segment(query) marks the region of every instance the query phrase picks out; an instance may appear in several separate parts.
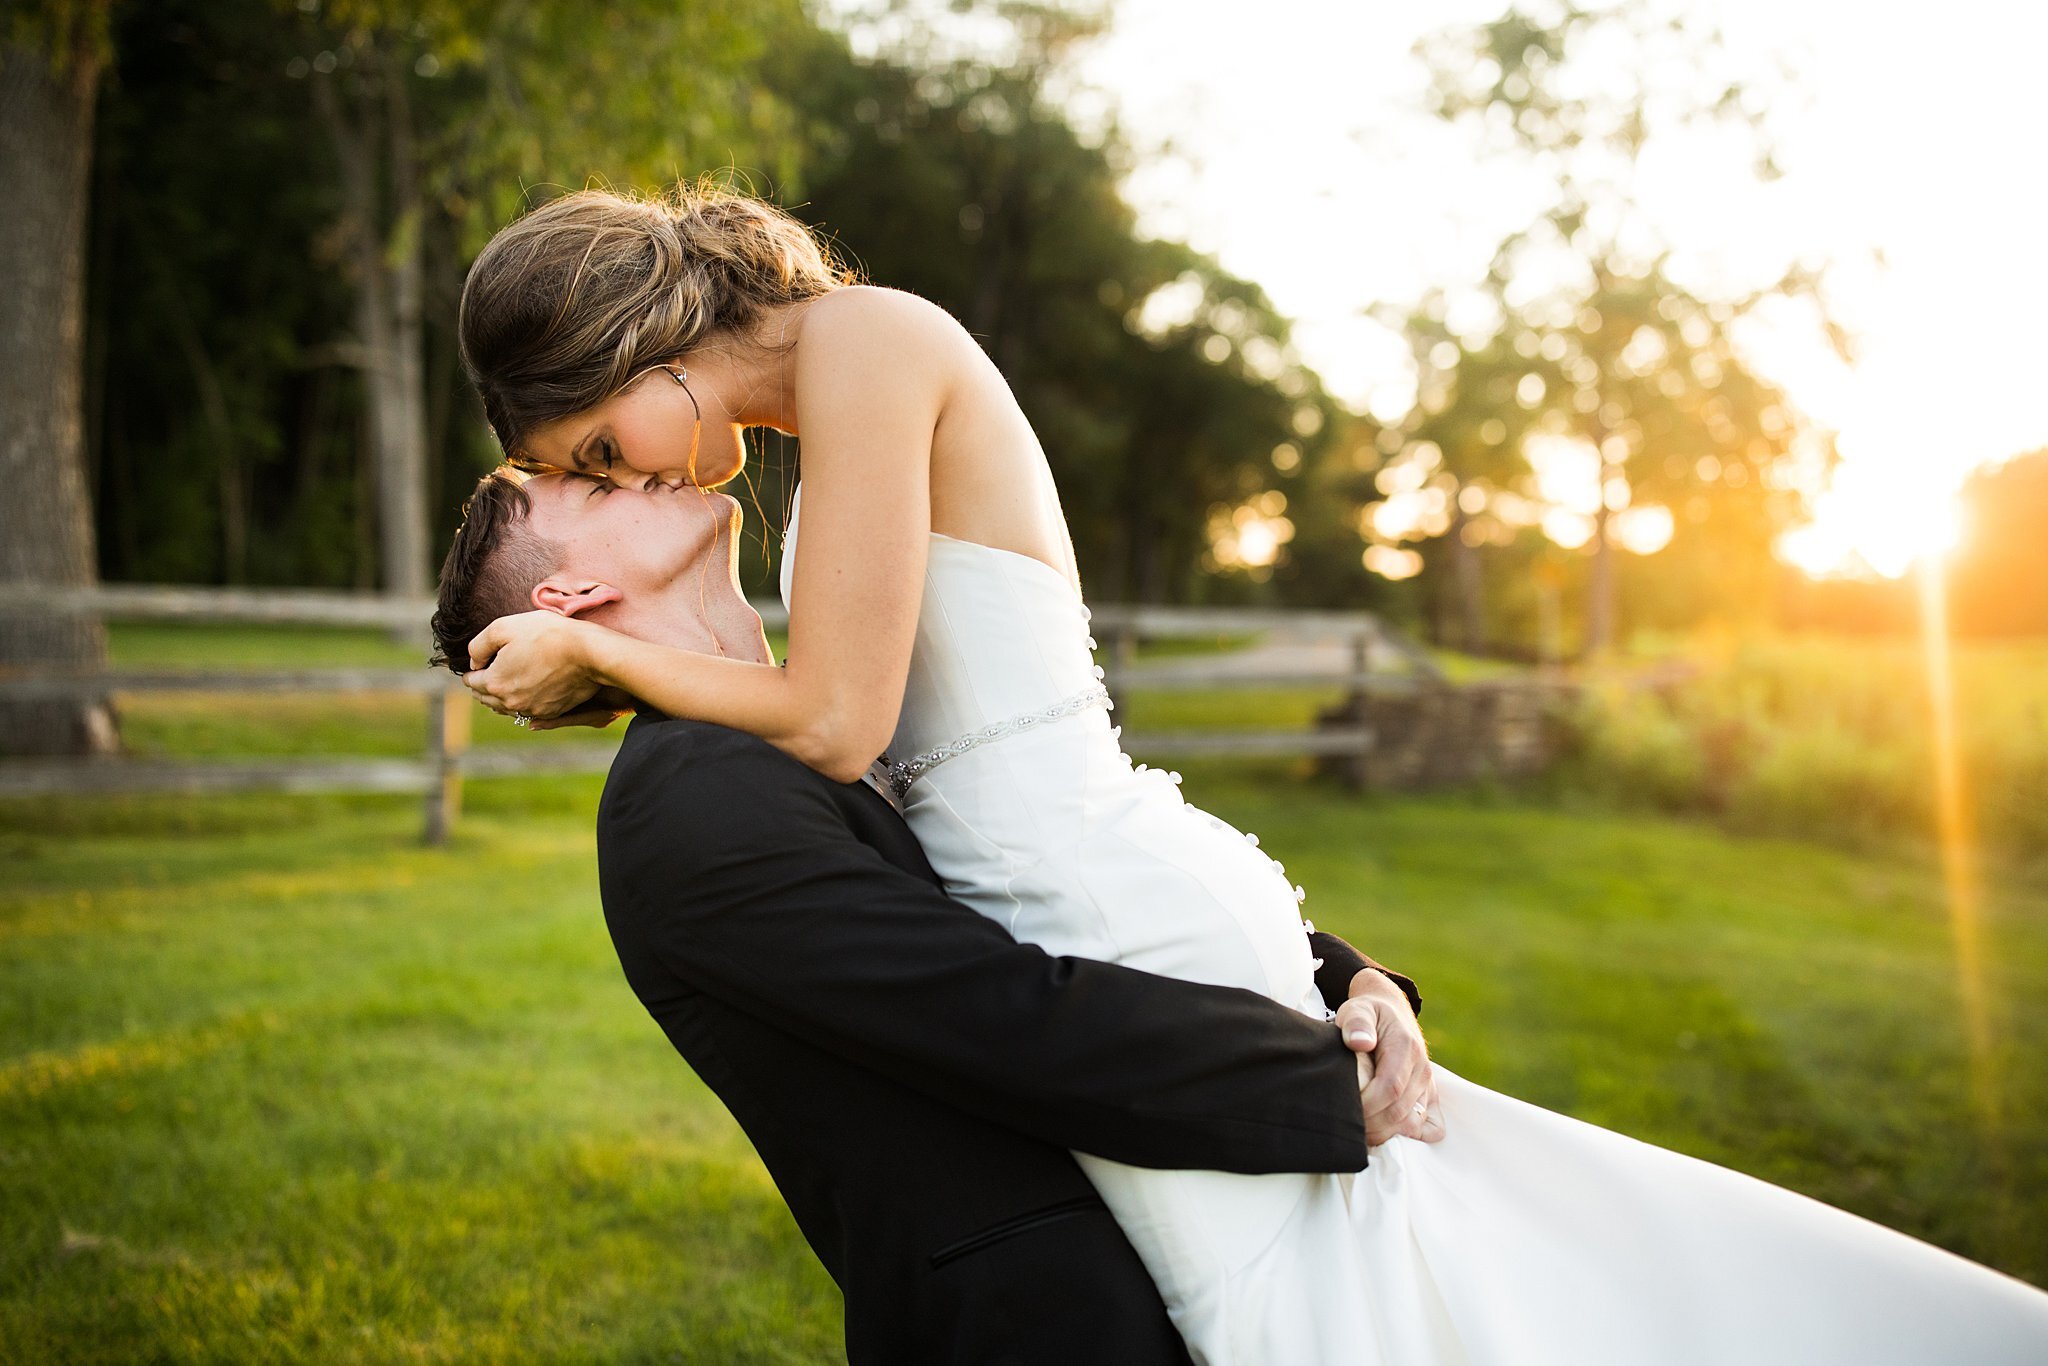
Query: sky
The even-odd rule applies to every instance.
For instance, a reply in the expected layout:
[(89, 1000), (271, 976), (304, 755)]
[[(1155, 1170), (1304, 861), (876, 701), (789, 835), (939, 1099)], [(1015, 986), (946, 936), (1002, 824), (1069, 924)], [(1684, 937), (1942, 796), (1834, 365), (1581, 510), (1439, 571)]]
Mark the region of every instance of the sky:
[[(1831, 262), (1831, 305), (1859, 340), (1854, 367), (1839, 362), (1807, 317), (1788, 309), (1755, 321), (1741, 337), (1756, 366), (1785, 386), (1797, 407), (1838, 434), (1843, 460), (1812, 524), (1780, 546), (1786, 557), (1816, 572), (1863, 564), (1902, 573), (1914, 551), (1953, 533), (1943, 503), (1970, 468), (2048, 445), (2048, 230), (2038, 55), (2048, 48), (2048, 7), (1980, 0), (1911, 9), (1804, 0), (1673, 0), (1719, 22), (1736, 56), (1766, 71), (1785, 61), (1796, 74), (1769, 108), (1786, 175), (1764, 187), (1710, 148), (1673, 148), (1643, 170), (1641, 194), (1696, 278), (1745, 281), (1795, 258)], [(1476, 278), (1498, 238), (1527, 217), (1527, 195), (1471, 157), (1460, 136), (1419, 111), (1423, 77), (1410, 49), (1422, 32), (1499, 12), (1499, 0), (1258, 0), (1118, 0), (1111, 34), (1080, 56), (1066, 101), (1084, 126), (1113, 109), (1138, 157), (1124, 189), (1146, 233), (1185, 240), (1261, 286), (1295, 323), (1296, 347), (1340, 399), (1394, 417), (1413, 393), (1404, 344), (1363, 312)]]

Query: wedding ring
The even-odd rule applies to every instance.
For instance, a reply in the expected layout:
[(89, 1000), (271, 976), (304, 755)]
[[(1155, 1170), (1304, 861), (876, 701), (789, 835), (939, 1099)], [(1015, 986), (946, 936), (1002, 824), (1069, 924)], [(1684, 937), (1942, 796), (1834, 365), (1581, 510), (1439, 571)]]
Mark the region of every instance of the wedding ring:
[(514, 714), (513, 720), (515, 725), (521, 727), (530, 727), (532, 719), (529, 713), (519, 712)]
[(1426, 1101), (1418, 1101), (1413, 1108), (1413, 1113), (1419, 1116), (1425, 1115), (1427, 1110), (1427, 1105)]

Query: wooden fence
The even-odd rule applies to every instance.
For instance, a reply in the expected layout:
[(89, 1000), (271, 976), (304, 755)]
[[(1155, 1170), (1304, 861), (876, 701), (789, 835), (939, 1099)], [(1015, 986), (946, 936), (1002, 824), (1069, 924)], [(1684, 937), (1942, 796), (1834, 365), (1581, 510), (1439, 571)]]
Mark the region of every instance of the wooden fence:
[(0, 797), (150, 792), (321, 791), (416, 792), (424, 795), (423, 838), (429, 843), (444, 843), (459, 812), (462, 776), (540, 770), (586, 770), (609, 763), (610, 745), (535, 747), (518, 753), (478, 755), (468, 752), (473, 703), (454, 675), (426, 667), (425, 624), (433, 611), (431, 600), (348, 593), (110, 585), (92, 589), (44, 590), (20, 596), (40, 615), (61, 613), (127, 620), (378, 628), (420, 641), (421, 666), (178, 671), (113, 669), (89, 674), (49, 671), (0, 677), (0, 697), (140, 693), (391, 693), (416, 695), (423, 700), (423, 748), (417, 757), (309, 756), (211, 761), (160, 761), (126, 758), (0, 760)]
[[(1374, 695), (1445, 686), (1441, 671), (1427, 652), (1371, 614), (1262, 609), (1194, 608), (1111, 605), (1094, 608), (1091, 624), (1104, 647), (1106, 681), (1128, 724), (1121, 739), (1126, 750), (1143, 757), (1232, 757), (1311, 755), (1341, 759), (1340, 770), (1355, 787), (1363, 784), (1377, 737), (1366, 716), (1365, 700)], [(1343, 710), (1362, 719), (1309, 728), (1149, 729), (1140, 710), (1134, 717), (1127, 699), (1139, 692), (1203, 692), (1286, 687), (1313, 687), (1344, 690)], [(1138, 662), (1135, 648), (1140, 641), (1242, 637), (1264, 637), (1263, 647), (1235, 654), (1203, 654)]]
[[(226, 694), (390, 693), (415, 695), (423, 701), (423, 747), (416, 757), (307, 756), (209, 761), (160, 761), (125, 758), (0, 760), (0, 797), (142, 792), (317, 791), (418, 792), (424, 797), (423, 834), (429, 844), (445, 841), (460, 810), (462, 779), (522, 773), (602, 771), (612, 759), (613, 744), (552, 743), (476, 750), (470, 744), (474, 703), (454, 675), (422, 666), (413, 668), (369, 667), (215, 670), (113, 669), (90, 673), (48, 671), (0, 675), (0, 698), (179, 692)], [(1137, 692), (1314, 686), (1345, 690), (1353, 717), (1365, 717), (1370, 695), (1442, 686), (1441, 676), (1427, 654), (1368, 614), (1105, 605), (1092, 608), (1092, 627), (1101, 641), (1107, 684), (1120, 701)], [(365, 594), (109, 585), (93, 589), (42, 589), (16, 596), (38, 615), (65, 614), (132, 620), (376, 628), (416, 638), (424, 660), (430, 601)], [(1125, 730), (1124, 745), (1136, 755), (1166, 757), (1284, 755), (1336, 756), (1359, 783), (1376, 742), (1371, 725), (1362, 721), (1308, 729)], [(1320, 646), (1137, 661), (1138, 641), (1276, 635)], [(786, 624), (780, 603), (755, 603), (770, 628)]]

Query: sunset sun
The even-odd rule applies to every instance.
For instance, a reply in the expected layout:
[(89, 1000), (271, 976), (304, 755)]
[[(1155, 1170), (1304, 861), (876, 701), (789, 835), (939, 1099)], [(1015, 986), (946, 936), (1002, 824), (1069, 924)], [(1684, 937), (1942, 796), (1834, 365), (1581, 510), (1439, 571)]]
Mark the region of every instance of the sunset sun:
[(1860, 565), (1886, 578), (1900, 578), (1925, 556), (1944, 554), (1956, 547), (1965, 531), (1954, 490), (1932, 489), (1909, 479), (1845, 465), (1832, 485), (1815, 499), (1813, 521), (1786, 533), (1777, 547), (1783, 558), (1811, 576), (1820, 577)]

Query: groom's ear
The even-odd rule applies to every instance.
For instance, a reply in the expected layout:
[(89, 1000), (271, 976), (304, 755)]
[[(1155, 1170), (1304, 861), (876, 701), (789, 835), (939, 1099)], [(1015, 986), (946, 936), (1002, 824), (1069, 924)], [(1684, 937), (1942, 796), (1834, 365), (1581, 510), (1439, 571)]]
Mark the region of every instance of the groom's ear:
[(530, 597), (531, 604), (536, 610), (551, 611), (566, 616), (574, 617), (608, 603), (623, 601), (624, 594), (615, 586), (601, 581), (549, 578), (536, 585)]

